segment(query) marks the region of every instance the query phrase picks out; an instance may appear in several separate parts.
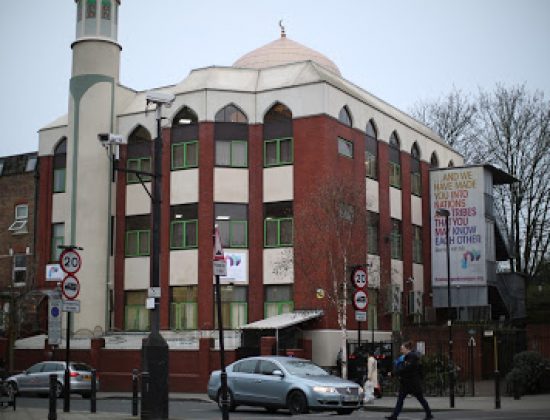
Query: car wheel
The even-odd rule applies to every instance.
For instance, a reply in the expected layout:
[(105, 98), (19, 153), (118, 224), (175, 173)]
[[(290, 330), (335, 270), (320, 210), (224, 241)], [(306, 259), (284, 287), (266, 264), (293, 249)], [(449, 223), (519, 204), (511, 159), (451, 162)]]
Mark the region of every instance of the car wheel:
[(88, 399), (91, 398), (91, 393), (89, 392), (84, 392), (82, 393), (81, 394), (82, 398)]
[(347, 409), (338, 409), (337, 412), (338, 415), (348, 415), (352, 413), (353, 413), (354, 409), (350, 409), (346, 408)]
[(56, 386), (55, 390), (56, 398), (61, 398), (63, 395), (64, 390), (63, 386), (60, 382), (56, 382)]
[(17, 385), (15, 382), (9, 382), (7, 385), (7, 391), (8, 395), (13, 396), (11, 395), (16, 395), (18, 394), (18, 390)]
[[(231, 412), (235, 411), (236, 407), (232, 393), (228, 388), (227, 392), (228, 406), (228, 411)], [(222, 392), (221, 388), (218, 392), (217, 397), (217, 403), (220, 410), (223, 410), (222, 403)]]
[(292, 415), (305, 414), (309, 412), (306, 396), (300, 391), (292, 391), (287, 398), (287, 407)]

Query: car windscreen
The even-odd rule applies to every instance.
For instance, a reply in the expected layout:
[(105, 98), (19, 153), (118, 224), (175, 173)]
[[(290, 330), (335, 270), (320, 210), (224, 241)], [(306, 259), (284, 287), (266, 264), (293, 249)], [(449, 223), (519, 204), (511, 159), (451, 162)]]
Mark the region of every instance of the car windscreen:
[(76, 371), (91, 371), (92, 368), (88, 365), (83, 363), (75, 363), (71, 364), (72, 369)]
[(292, 374), (302, 376), (325, 376), (329, 375), (325, 370), (310, 361), (302, 360), (292, 360), (290, 361), (284, 361), (283, 364), (288, 371)]

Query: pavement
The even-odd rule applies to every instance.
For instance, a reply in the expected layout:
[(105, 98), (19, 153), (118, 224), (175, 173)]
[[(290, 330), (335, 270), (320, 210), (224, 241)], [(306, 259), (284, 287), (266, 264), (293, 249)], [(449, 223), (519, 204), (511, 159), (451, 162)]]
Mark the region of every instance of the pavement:
[[(496, 412), (494, 395), (483, 395), (472, 397), (455, 397), (455, 407), (451, 410), (449, 397), (426, 397), (434, 412), (453, 410), (491, 410)], [(526, 410), (550, 410), (550, 394), (544, 394), (522, 396), (518, 401), (509, 396), (501, 396), (501, 410), (521, 411)], [(83, 420), (87, 419), (102, 420), (115, 420), (136, 419), (140, 417), (132, 417), (130, 413), (97, 412), (92, 414), (88, 411), (73, 411), (66, 413), (58, 408), (57, 413), (57, 420)], [(23, 407), (19, 405), (15, 411), (11, 408), (0, 408), (0, 420), (44, 420), (48, 418), (48, 410), (43, 408)], [(365, 406), (365, 410), (372, 411), (391, 412), (397, 399), (391, 396), (385, 396)], [(214, 404), (206, 394), (178, 393), (170, 393), (169, 397), (170, 401), (201, 401)], [(96, 395), (98, 400), (115, 399), (131, 399), (131, 393), (115, 392), (100, 392)], [(413, 397), (408, 397), (404, 406), (403, 412), (422, 411), (419, 403)]]

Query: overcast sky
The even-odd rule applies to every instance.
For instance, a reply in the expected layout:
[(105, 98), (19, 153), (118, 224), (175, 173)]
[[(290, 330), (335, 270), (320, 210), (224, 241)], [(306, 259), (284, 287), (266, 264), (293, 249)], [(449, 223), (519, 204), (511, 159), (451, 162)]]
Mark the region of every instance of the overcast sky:
[[(344, 0), (278, 0), (273, 2), (257, 0), (121, 0), (118, 39), (123, 48), (120, 77), (121, 83), (136, 90), (141, 90), (178, 83), (188, 75), (191, 69), (214, 65), (229, 66), (244, 54), (280, 37), (278, 22), (282, 18), (289, 38), (324, 54), (337, 64), (344, 78), (406, 112), (418, 101), (434, 98), (449, 92), (453, 87), (475, 94), (479, 89), (492, 90), (497, 83), (512, 85), (525, 83), (530, 91), (541, 90), (550, 98), (550, 0)], [(3, 0), (0, 16), (0, 81), (1, 85), (0, 118), (3, 133), (0, 143), (0, 157), (38, 150), (38, 129), (67, 112), (69, 82), (71, 70), (71, 45), (75, 32), (75, 0)]]

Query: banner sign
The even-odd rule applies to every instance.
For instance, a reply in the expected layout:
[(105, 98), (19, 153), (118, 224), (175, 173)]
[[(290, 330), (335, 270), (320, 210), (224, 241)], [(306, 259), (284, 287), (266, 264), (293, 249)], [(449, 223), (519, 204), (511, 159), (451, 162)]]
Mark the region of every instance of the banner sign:
[(447, 286), (447, 273), (446, 218), (435, 214), (438, 209), (447, 209), (450, 213), (449, 220), (450, 280), (452, 285), (486, 285), (486, 230), (484, 188), (484, 173), (482, 167), (466, 167), (464, 168), (434, 170), (430, 171), (431, 211), (432, 271), (432, 283), (433, 287), (442, 286)]
[(225, 277), (221, 277), (221, 280), (228, 280), (242, 282), (247, 282), (247, 253), (235, 253), (225, 251), (225, 261), (227, 269), (227, 273)]

